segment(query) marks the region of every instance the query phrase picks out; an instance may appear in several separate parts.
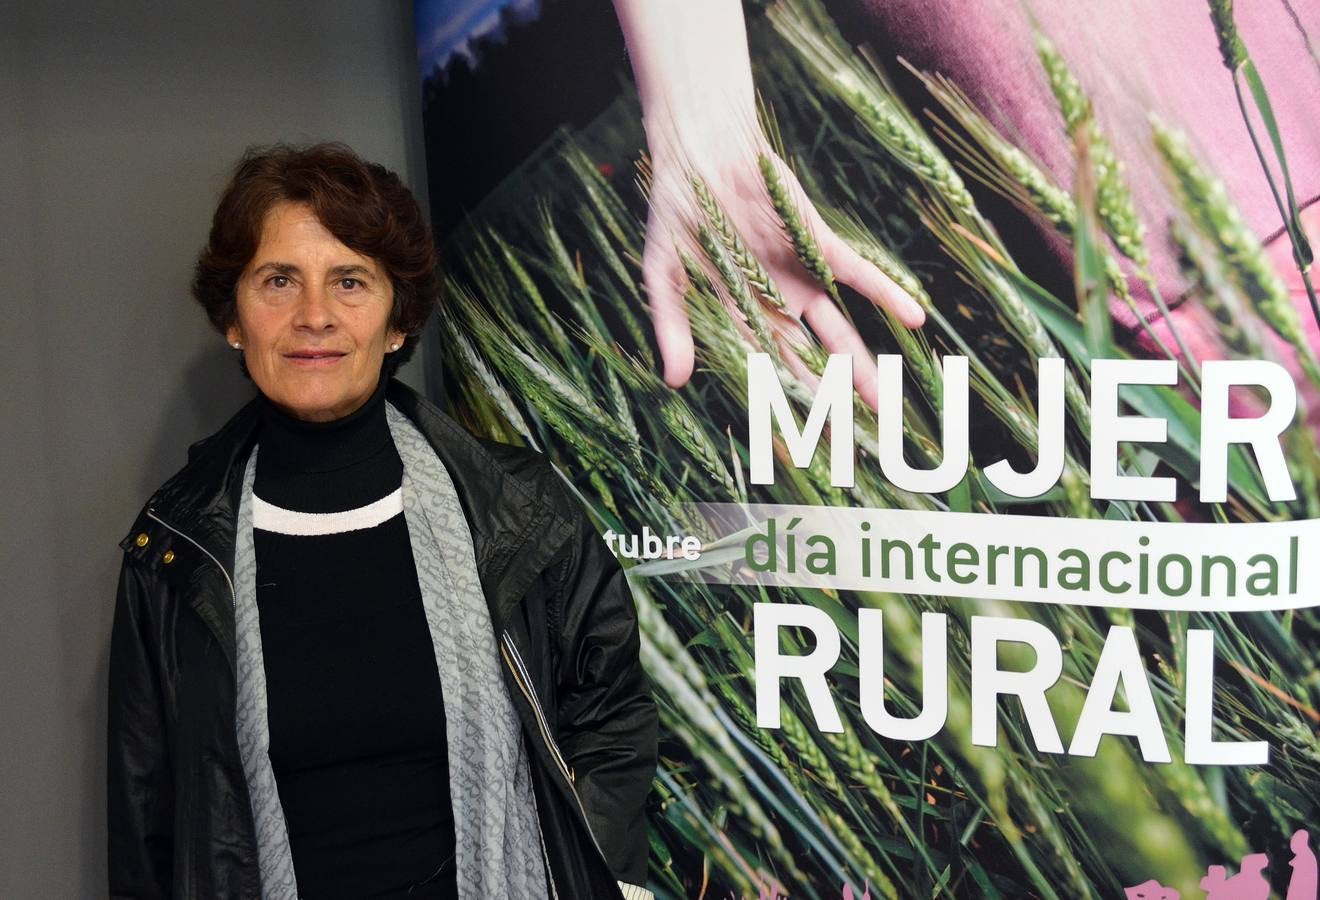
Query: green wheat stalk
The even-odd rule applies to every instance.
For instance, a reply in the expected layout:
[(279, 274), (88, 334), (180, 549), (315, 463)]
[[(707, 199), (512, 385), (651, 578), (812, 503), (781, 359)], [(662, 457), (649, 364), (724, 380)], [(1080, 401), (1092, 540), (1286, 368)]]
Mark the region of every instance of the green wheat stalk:
[[(1233, 0), (1209, 0), (1210, 15), (1220, 44), (1221, 57), (1232, 78), (1240, 113), (1292, 245), (1294, 261), (1302, 278), (1315, 320), (1320, 325), (1320, 303), (1309, 274), (1314, 255), (1303, 226), (1280, 132), (1266, 88), (1237, 29), (1233, 14)], [(1276, 175), (1267, 157), (1256, 125), (1248, 109), (1248, 94), (1269, 140), (1279, 171)]]
[(1233, 280), (1254, 305), (1255, 310), (1268, 325), (1296, 349), (1301, 366), (1313, 384), (1320, 386), (1320, 361), (1306, 339), (1298, 316), (1285, 286), (1273, 268), (1259, 241), (1246, 225), (1221, 181), (1210, 174), (1192, 152), (1186, 136), (1152, 115), (1152, 125), (1156, 146), (1170, 173), (1187, 213), (1202, 233), (1216, 248)]

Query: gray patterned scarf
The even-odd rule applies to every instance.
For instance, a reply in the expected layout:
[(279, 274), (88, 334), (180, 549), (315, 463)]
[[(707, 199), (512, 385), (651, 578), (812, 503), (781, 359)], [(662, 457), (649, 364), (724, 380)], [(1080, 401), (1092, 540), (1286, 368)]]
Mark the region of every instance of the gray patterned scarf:
[[(546, 863), (521, 727), (504, 685), (490, 617), (479, 580), (469, 528), (448, 472), (426, 439), (404, 415), (387, 403), (387, 420), (403, 466), (404, 513), (440, 678), (445, 709), (459, 896), (465, 900), (490, 898), (543, 898), (546, 893)], [(256, 826), (263, 900), (297, 900), (298, 895), (286, 823), (270, 761), (265, 679), (255, 587), (256, 564), (252, 536), (252, 503), (256, 447), (247, 461), (237, 524), (235, 563), (237, 662), (237, 733)]]

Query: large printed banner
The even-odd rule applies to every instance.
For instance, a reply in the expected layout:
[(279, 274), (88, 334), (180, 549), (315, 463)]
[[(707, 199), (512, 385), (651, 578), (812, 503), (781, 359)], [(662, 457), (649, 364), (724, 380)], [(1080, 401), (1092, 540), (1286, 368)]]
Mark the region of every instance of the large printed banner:
[(660, 898), (1175, 898), (1316, 900), (1320, 794), (1320, 312), (1310, 268), (1320, 221), (1320, 8), (1315, 2), (911, 0), (419, 0), (417, 11), (431, 206), (444, 274), (431, 395), (480, 434), (544, 451), (581, 499), (630, 578), (661, 722), (661, 752), (650, 801), (650, 889)]

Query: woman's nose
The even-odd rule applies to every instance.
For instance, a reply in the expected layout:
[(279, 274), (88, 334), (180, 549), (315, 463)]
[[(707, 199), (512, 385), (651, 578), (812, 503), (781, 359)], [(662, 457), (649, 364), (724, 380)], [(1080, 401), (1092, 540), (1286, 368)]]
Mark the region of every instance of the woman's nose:
[(298, 327), (320, 330), (333, 326), (333, 312), (330, 300), (326, 292), (316, 288), (306, 287), (301, 291), (294, 324)]

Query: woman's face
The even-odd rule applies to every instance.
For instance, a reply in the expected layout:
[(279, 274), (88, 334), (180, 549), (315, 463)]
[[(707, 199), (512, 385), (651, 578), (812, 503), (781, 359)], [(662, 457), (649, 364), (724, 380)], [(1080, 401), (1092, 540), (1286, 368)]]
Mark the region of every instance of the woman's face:
[(372, 394), (380, 376), (384, 355), (391, 344), (403, 345), (404, 335), (387, 327), (394, 295), (388, 274), (375, 260), (351, 250), (325, 228), (306, 204), (283, 201), (273, 206), (266, 215), (259, 247), (236, 284), (236, 323), (227, 330), (228, 341), (241, 343), (247, 369), (261, 393), (289, 414), (308, 421), (329, 421), (350, 414)]

